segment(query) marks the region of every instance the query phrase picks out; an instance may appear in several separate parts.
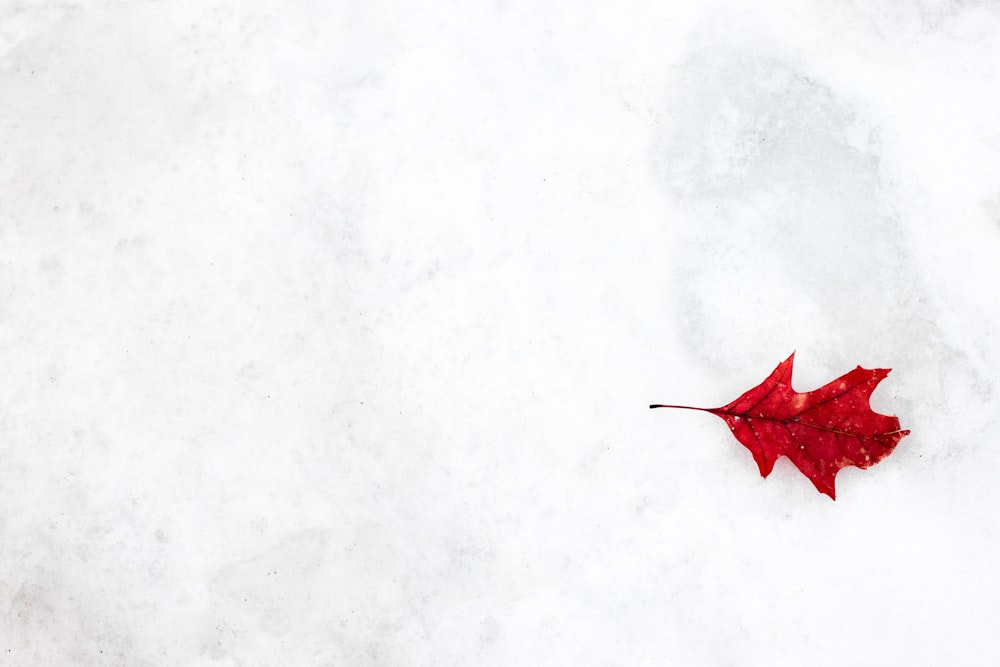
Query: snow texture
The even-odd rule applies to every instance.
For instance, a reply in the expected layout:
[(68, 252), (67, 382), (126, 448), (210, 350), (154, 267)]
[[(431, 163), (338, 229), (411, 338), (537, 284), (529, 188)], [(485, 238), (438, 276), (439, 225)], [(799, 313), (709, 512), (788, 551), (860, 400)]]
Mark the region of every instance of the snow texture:
[[(595, 665), (995, 665), (1000, 610), (1000, 410), (1000, 7), (986, 0), (453, 2), (20, 0), (0, 3), (0, 665)], [(720, 419), (696, 412), (647, 410), (650, 402), (721, 406), (761, 380), (796, 349), (795, 389), (808, 391), (857, 366), (894, 368), (872, 402), (913, 431), (889, 458), (865, 472), (848, 467), (837, 477), (838, 501), (823, 496), (783, 458), (766, 481)]]

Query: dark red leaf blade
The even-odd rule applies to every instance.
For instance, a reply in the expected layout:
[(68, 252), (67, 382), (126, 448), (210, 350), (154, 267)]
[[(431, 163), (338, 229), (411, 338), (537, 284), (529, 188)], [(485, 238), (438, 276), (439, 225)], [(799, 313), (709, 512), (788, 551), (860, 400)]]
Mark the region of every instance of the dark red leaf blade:
[[(878, 414), (871, 409), (869, 399), (876, 387), (889, 373), (891, 369), (865, 369), (860, 366), (816, 390), (804, 393), (796, 392), (791, 385), (794, 353), (773, 371), (767, 379), (726, 406), (712, 409), (695, 408), (717, 415), (725, 421), (739, 442), (750, 450), (763, 477), (767, 478), (779, 456), (787, 456), (800, 471), (810, 479), (818, 491), (835, 499), (835, 478), (840, 469), (850, 465), (865, 469), (887, 457), (902, 438), (909, 434), (909, 430), (902, 430), (897, 417)], [(655, 407), (685, 407), (681, 406), (650, 406)]]

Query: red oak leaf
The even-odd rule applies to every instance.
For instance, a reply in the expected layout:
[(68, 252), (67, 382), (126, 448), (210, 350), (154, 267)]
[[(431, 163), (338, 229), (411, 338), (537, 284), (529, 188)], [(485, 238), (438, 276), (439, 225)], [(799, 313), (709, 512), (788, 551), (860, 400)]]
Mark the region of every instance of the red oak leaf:
[(681, 408), (709, 412), (723, 418), (737, 439), (751, 451), (763, 477), (768, 477), (779, 455), (787, 456), (801, 472), (809, 478), (819, 492), (835, 498), (835, 476), (841, 468), (852, 465), (864, 469), (887, 457), (909, 430), (901, 430), (898, 417), (878, 414), (871, 410), (869, 396), (892, 369), (865, 369), (860, 366), (816, 390), (804, 393), (796, 392), (791, 385), (794, 352), (760, 384), (726, 406), (711, 409), (674, 405), (651, 405), (650, 408)]

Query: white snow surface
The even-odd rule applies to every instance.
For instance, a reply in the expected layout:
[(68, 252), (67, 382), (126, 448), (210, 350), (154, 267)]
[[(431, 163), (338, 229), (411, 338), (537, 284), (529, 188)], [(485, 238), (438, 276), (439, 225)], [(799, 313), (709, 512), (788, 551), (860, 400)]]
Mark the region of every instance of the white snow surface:
[[(17, 0), (0, 5), (0, 665), (596, 665), (995, 665), (1000, 611), (1000, 340), (1000, 6), (987, 0), (446, 2)], [(913, 431), (889, 458), (868, 470), (842, 470), (831, 502), (784, 458), (766, 480), (720, 419), (704, 413), (647, 409), (651, 402), (722, 406), (760, 381), (796, 349), (795, 389), (810, 390), (858, 366), (893, 368), (872, 403)]]

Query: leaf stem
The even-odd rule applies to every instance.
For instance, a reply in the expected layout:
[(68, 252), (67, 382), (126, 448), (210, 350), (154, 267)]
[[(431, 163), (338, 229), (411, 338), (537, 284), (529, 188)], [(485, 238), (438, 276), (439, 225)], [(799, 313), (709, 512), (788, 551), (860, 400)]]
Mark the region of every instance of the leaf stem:
[(692, 410), (702, 411), (707, 412), (714, 412), (714, 410), (706, 408), (678, 405), (653, 404), (649, 406), (650, 409), (661, 408), (683, 409)]

